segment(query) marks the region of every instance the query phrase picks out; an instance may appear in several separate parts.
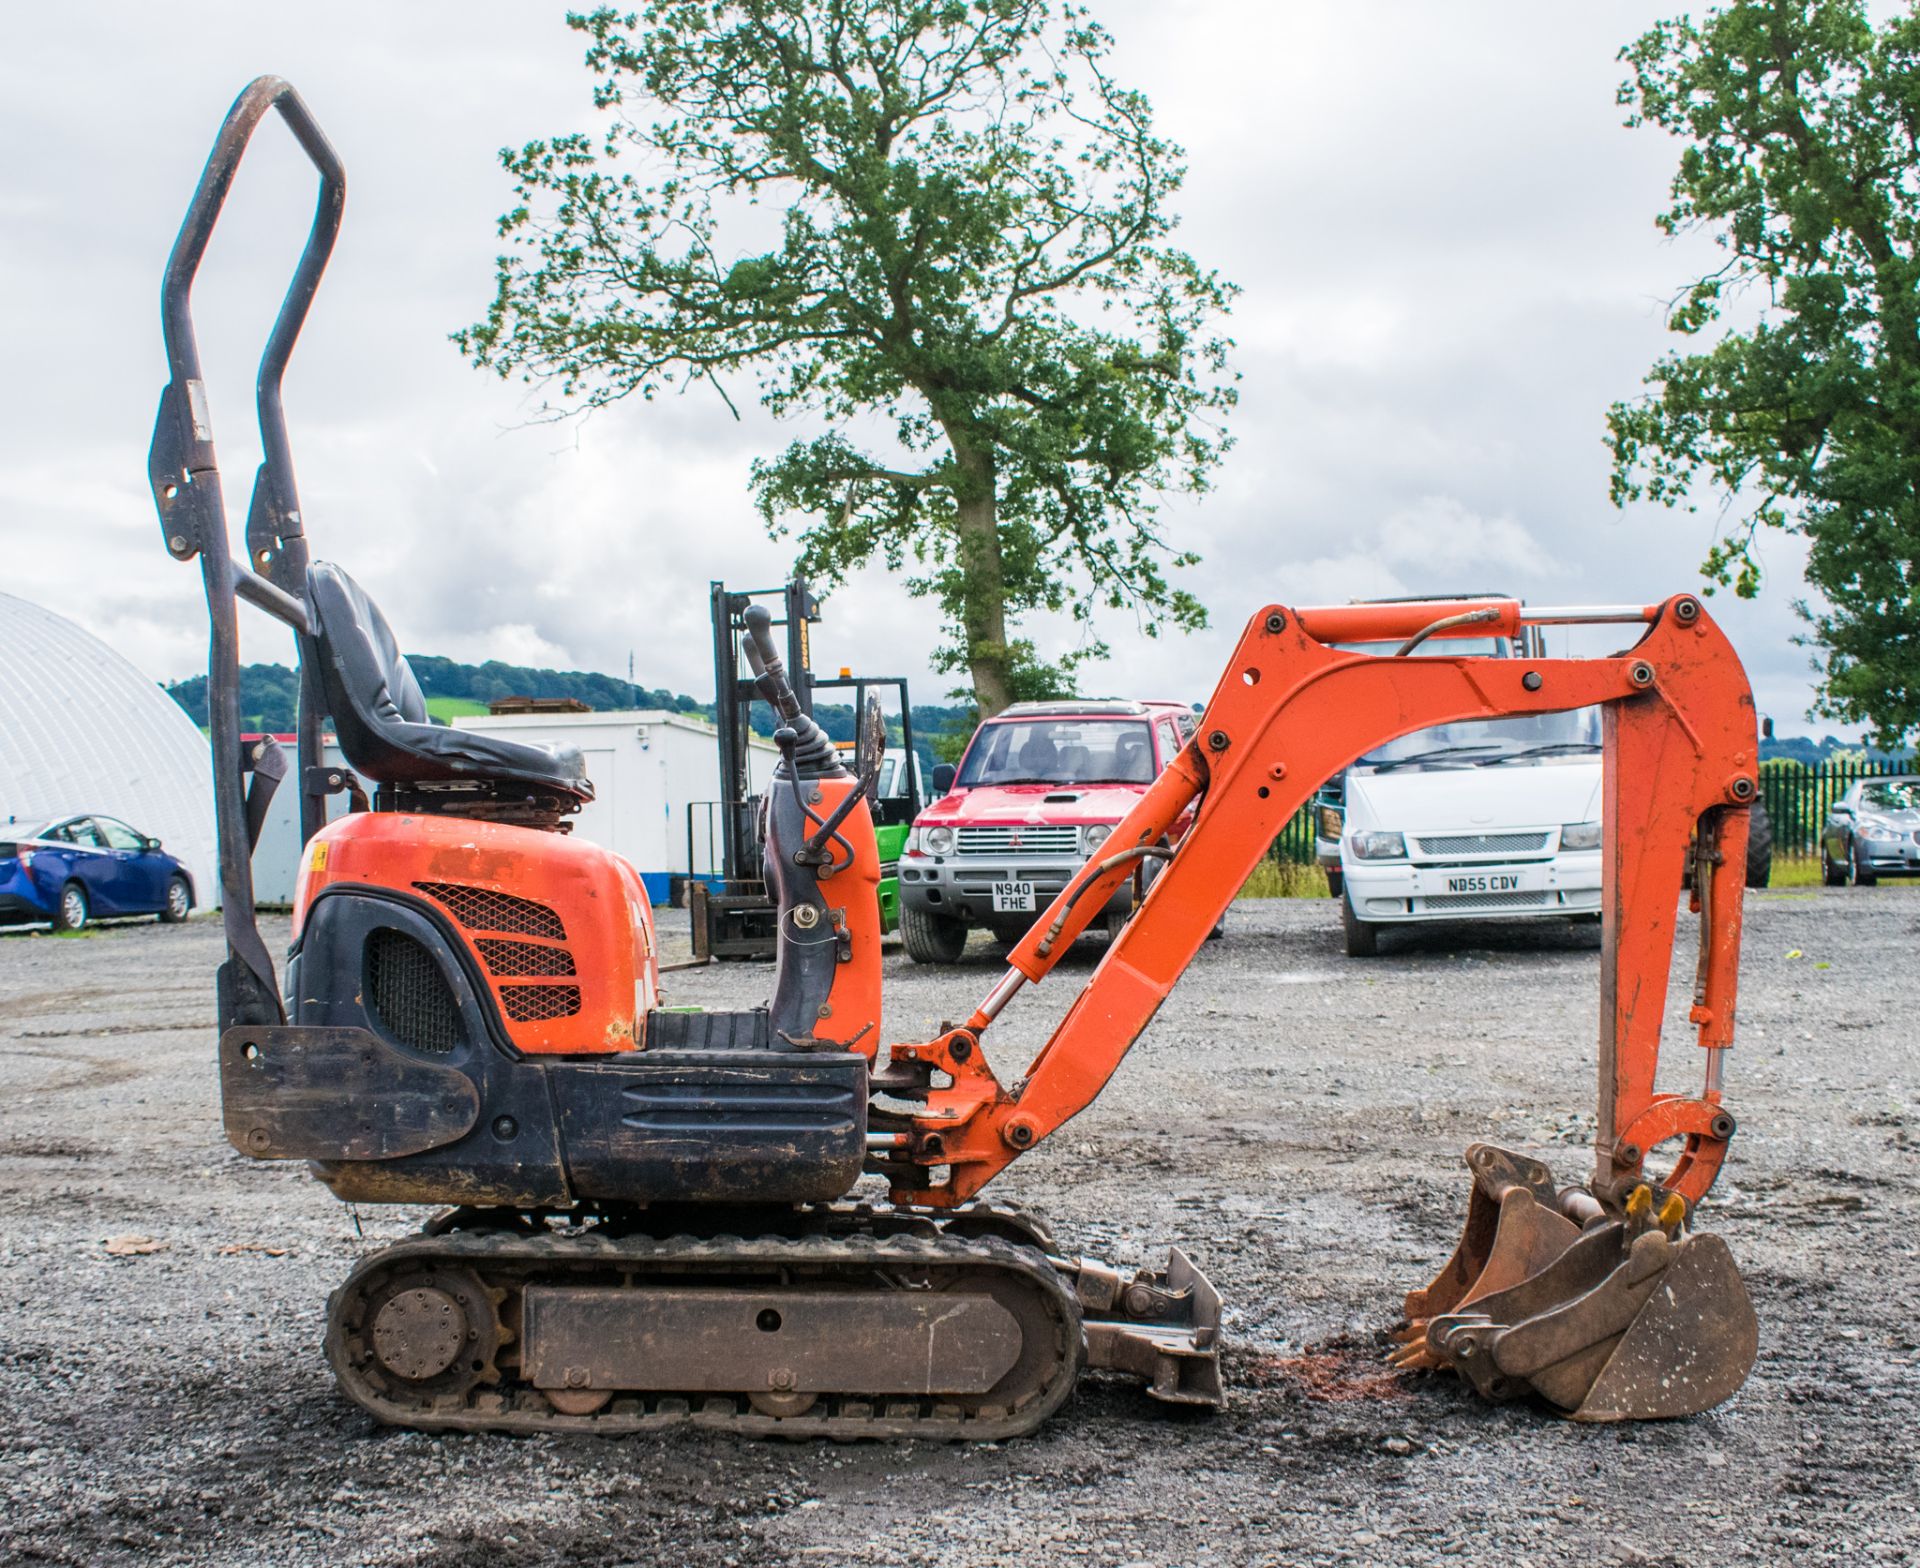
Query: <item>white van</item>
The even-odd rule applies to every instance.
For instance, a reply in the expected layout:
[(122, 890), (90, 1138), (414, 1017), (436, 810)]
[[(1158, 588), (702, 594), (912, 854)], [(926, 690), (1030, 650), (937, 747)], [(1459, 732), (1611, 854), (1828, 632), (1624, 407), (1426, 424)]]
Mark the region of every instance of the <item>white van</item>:
[(1602, 746), (1599, 709), (1444, 724), (1401, 737), (1359, 758), (1345, 774), (1337, 847), (1347, 953), (1353, 956), (1375, 955), (1381, 932), (1399, 924), (1474, 919), (1597, 919), (1600, 914)]

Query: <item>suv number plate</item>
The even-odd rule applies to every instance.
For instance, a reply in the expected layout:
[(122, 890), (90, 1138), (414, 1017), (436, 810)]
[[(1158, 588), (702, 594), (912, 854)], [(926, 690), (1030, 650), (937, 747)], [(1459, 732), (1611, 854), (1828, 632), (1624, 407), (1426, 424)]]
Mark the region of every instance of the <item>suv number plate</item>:
[(995, 912), (1033, 912), (1035, 908), (1034, 884), (1029, 881), (1000, 881), (992, 884), (992, 907)]

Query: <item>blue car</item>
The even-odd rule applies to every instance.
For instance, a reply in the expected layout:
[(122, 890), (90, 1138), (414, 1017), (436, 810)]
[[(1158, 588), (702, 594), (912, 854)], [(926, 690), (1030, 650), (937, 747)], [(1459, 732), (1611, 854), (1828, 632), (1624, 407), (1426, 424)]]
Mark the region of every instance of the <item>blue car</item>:
[(93, 918), (152, 914), (169, 923), (184, 922), (196, 901), (190, 873), (154, 839), (113, 818), (95, 814), (0, 825), (0, 924), (50, 922), (57, 931), (81, 931)]

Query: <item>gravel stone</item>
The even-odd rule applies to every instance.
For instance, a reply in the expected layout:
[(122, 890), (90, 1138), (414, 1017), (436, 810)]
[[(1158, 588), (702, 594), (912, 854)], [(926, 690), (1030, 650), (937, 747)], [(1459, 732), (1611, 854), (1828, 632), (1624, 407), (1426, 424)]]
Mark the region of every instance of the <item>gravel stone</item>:
[[(1431, 1276), (1451, 1250), (1466, 1205), (1465, 1144), (1483, 1137), (1541, 1155), (1574, 1182), (1590, 1158), (1598, 948), (1591, 930), (1480, 926), (1396, 937), (1377, 960), (1346, 960), (1331, 902), (1239, 903), (1098, 1103), (989, 1189), (1044, 1215), (1068, 1250), (1135, 1264), (1185, 1245), (1227, 1298), (1229, 1410), (1199, 1419), (1154, 1406), (1132, 1385), (1092, 1376), (1039, 1435), (1007, 1444), (796, 1446), (686, 1433), (651, 1439), (436, 1438), (379, 1428), (336, 1394), (319, 1346), (327, 1296), (360, 1255), (417, 1227), (425, 1211), (341, 1206), (297, 1164), (254, 1163), (221, 1136), (211, 1023), (218, 920), (0, 938), (0, 1564), (625, 1566), (923, 1563), (958, 1568), (1059, 1559), (1122, 1568), (1334, 1562), (1381, 1568), (1452, 1561), (1835, 1565), (1920, 1558), (1914, 1477), (1920, 1470), (1920, 1111), (1916, 1111), (1913, 1019), (1920, 1014), (1920, 888), (1751, 893), (1738, 1048), (1726, 1086), (1741, 1131), (1701, 1224), (1725, 1235), (1745, 1271), (1763, 1327), (1759, 1367), (1733, 1402), (1693, 1420), (1623, 1427), (1575, 1426), (1531, 1405), (1488, 1406), (1453, 1378), (1381, 1376), (1401, 1293)], [(1002, 970), (1002, 950), (976, 936), (960, 966), (924, 969), (889, 948), (885, 1039), (920, 1037), (969, 1010)], [(1099, 960), (1092, 942), (1010, 1007), (985, 1044), (1003, 1076), (1017, 1076)], [(764, 1000), (770, 968), (728, 965), (667, 975), (671, 1003), (742, 1007)], [(1685, 935), (1673, 971), (1665, 1085), (1692, 1088), (1701, 1066), (1683, 1023), (1694, 965)], [(165, 1243), (166, 1251), (109, 1258), (102, 1241), (131, 1233)], [(661, 913), (667, 959), (686, 953), (685, 914)]]

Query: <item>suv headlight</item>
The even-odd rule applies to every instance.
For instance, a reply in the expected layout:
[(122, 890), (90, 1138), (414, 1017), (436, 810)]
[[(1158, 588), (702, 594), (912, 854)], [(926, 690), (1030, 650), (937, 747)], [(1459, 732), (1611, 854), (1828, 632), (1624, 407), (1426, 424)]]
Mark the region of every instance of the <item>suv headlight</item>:
[(1317, 818), (1318, 836), (1323, 839), (1338, 842), (1343, 832), (1344, 824), (1343, 811), (1339, 807), (1324, 805), (1318, 809)]
[(922, 847), (929, 853), (936, 855), (945, 855), (953, 852), (955, 841), (955, 833), (953, 828), (946, 826), (932, 826), (921, 831)]
[(1354, 855), (1361, 859), (1376, 860), (1406, 858), (1406, 848), (1403, 834), (1399, 832), (1361, 831), (1352, 835), (1348, 841)]
[(1563, 850), (1589, 850), (1601, 848), (1602, 843), (1602, 825), (1597, 820), (1563, 825), (1559, 844)]
[(1085, 850), (1089, 855), (1110, 837), (1114, 824), (1092, 824), (1082, 829), (1082, 841)]

